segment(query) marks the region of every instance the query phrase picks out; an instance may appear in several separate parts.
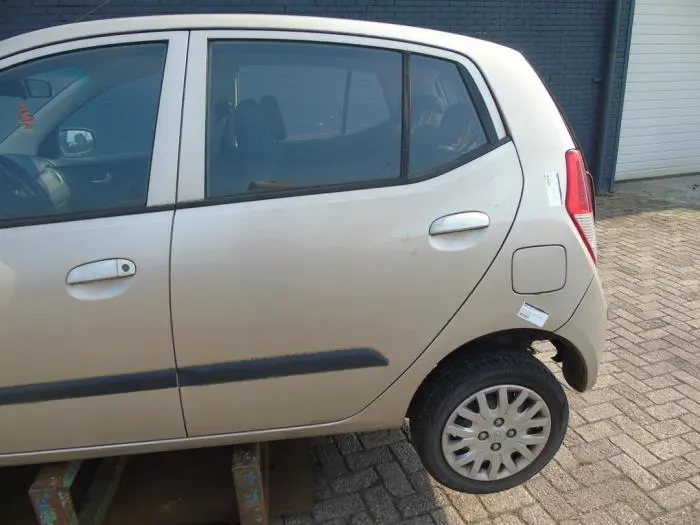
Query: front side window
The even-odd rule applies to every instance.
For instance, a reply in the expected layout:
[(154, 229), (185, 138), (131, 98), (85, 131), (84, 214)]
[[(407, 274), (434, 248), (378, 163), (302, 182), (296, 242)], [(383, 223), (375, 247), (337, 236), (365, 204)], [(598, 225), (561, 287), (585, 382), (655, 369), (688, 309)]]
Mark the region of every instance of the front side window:
[(396, 52), (349, 46), (285, 42), (239, 42), (221, 41), (210, 44), (207, 143), (207, 197), (231, 196), (271, 190), (298, 189), (375, 181), (396, 180), (401, 176), (402, 83), (402, 55)]
[(150, 167), (167, 43), (143, 43), (82, 50), (39, 59), (0, 71), (0, 220), (93, 212), (146, 205)]

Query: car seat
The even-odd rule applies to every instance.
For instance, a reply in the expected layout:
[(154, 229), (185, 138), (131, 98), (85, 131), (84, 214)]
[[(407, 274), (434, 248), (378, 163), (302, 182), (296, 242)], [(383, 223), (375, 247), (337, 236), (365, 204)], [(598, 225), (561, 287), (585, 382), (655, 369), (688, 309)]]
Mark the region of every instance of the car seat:
[(260, 101), (260, 107), (271, 131), (273, 138), (278, 142), (284, 141), (287, 137), (287, 130), (277, 99), (271, 95), (266, 95)]
[(234, 117), (234, 128), (237, 140), (237, 153), (236, 172), (233, 176), (238, 181), (236, 185), (247, 189), (253, 181), (275, 181), (280, 175), (280, 169), (282, 157), (281, 147), (260, 104), (252, 99), (245, 99), (238, 104)]

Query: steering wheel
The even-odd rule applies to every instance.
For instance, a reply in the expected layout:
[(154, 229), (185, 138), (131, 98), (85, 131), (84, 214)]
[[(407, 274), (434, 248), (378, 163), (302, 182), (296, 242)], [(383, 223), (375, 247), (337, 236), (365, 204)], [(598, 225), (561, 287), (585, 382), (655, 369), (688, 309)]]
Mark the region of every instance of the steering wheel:
[(38, 173), (32, 173), (7, 156), (0, 155), (0, 220), (53, 214), (56, 210), (48, 191), (39, 180)]

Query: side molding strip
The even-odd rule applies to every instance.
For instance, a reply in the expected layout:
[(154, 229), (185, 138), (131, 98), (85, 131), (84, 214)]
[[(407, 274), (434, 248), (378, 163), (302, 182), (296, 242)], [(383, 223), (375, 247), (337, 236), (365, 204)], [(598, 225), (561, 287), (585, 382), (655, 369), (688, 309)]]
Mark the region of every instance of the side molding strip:
[(180, 386), (185, 387), (274, 378), (281, 377), (387, 366), (389, 362), (384, 356), (375, 350), (367, 348), (330, 351), (315, 353), (266, 358), (181, 368), (178, 374), (180, 382)]
[(177, 371), (173, 369), (51, 382), (5, 387), (0, 387), (0, 406), (51, 401), (175, 388), (179, 386), (188, 387), (263, 379), (387, 366), (389, 362), (381, 353), (369, 348), (357, 348), (316, 353), (295, 355), (186, 367)]
[(8, 405), (59, 400), (157, 390), (177, 387), (177, 378), (175, 369), (167, 370), (78, 379), (0, 388), (0, 405)]

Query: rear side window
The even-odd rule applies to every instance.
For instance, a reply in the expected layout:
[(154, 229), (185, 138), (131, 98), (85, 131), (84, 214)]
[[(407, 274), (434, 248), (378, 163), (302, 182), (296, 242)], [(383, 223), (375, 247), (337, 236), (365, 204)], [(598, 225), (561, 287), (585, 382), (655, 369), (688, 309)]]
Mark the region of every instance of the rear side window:
[(347, 80), (349, 84), (347, 95), (349, 108), (345, 128), (348, 133), (357, 132), (388, 122), (391, 118), (391, 109), (385, 96), (378, 76), (362, 71), (349, 72)]
[(410, 178), (420, 178), (448, 168), (470, 153), (486, 145), (488, 141), (485, 131), (463, 77), (457, 65), (449, 61), (421, 56), (412, 56), (410, 61), (411, 95)]
[(259, 198), (255, 194), (275, 192), (286, 195), (407, 183), (438, 175), (455, 168), (484, 152), (497, 141), (485, 104), (467, 71), (453, 61), (385, 49), (346, 45), (304, 42), (215, 40), (209, 43), (206, 156), (206, 198)]
[(402, 55), (397, 52), (349, 46), (302, 43), (223, 41), (210, 44), (207, 149), (207, 197), (222, 197), (262, 191), (295, 189), (400, 179), (401, 171), (402, 87)]

